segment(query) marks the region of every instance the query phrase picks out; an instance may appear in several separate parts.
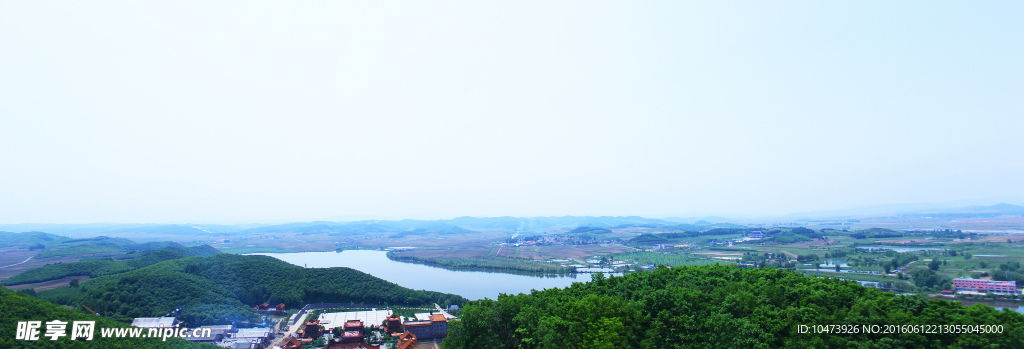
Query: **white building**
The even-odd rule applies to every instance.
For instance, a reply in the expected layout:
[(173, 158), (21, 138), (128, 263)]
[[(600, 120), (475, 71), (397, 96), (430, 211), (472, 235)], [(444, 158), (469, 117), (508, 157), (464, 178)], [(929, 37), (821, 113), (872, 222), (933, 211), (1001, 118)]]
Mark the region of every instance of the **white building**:
[(338, 327), (344, 327), (346, 321), (353, 320), (361, 320), (366, 327), (375, 326), (380, 326), (393, 312), (390, 310), (378, 310), (375, 309), (368, 311), (336, 312), (332, 313), (326, 313), (319, 315), (318, 319), (319, 323), (326, 331), (330, 331)]
[(176, 327), (180, 322), (174, 317), (157, 317), (155, 318), (135, 318), (132, 323), (131, 326), (142, 328), (172, 328)]

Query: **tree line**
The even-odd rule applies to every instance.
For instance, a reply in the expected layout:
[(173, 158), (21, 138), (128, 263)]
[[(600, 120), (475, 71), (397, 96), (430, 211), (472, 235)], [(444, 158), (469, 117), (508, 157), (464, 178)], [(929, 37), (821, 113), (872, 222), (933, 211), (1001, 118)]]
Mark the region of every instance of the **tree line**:
[(389, 252), (387, 253), (388, 258), (395, 261), (428, 265), (454, 270), (474, 270), (493, 271), (534, 274), (563, 274), (573, 272), (575, 268), (569, 268), (546, 264), (523, 259), (517, 259), (501, 257), (448, 258), (450, 257), (427, 258)]
[[(165, 348), (216, 348), (215, 346), (192, 343), (180, 338), (169, 338), (165, 341), (160, 338), (103, 338), (99, 332), (99, 328), (110, 328), (129, 327), (123, 323), (74, 310), (64, 308), (57, 305), (0, 287), (0, 323), (0, 348), (20, 348), (24, 347), (39, 348), (102, 348), (106, 349)], [(39, 321), (44, 322), (58, 320), (67, 322), (66, 335), (52, 342), (49, 337), (42, 336), (46, 331), (46, 325), (42, 326), (39, 340), (33, 341), (15, 340), (18, 321)], [(69, 338), (71, 334), (71, 327), (74, 321), (95, 321), (95, 329), (92, 341), (79, 338), (73, 341)]]
[[(804, 277), (793, 271), (781, 269), (741, 269), (734, 266), (713, 265), (694, 267), (660, 268), (653, 271), (606, 278), (597, 273), (589, 283), (578, 283), (563, 289), (551, 289), (516, 295), (502, 295), (497, 299), (472, 301), (461, 309), (462, 319), (452, 323), (442, 348), (689, 348), (693, 347), (754, 348), (869, 348), (1024, 347), (1024, 315), (1008, 310), (1001, 312), (984, 305), (964, 306), (956, 302), (893, 294), (861, 286), (855, 282), (829, 278)], [(862, 332), (847, 334), (801, 333), (800, 325), (921, 325), (1003, 325), (1003, 332), (982, 334), (918, 333), (887, 334)]]

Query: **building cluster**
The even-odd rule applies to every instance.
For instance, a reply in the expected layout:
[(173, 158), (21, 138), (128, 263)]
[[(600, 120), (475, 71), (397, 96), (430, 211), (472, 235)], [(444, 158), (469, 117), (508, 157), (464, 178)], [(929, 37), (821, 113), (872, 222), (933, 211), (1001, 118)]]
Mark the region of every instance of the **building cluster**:
[(764, 232), (760, 231), (751, 231), (745, 236), (734, 240), (731, 242), (738, 243), (742, 243), (746, 242), (762, 240), (768, 237)]
[(729, 247), (733, 246), (734, 241), (722, 241), (712, 240), (707, 243), (708, 248), (709, 247), (718, 246), (722, 246)]
[[(297, 333), (298, 337), (288, 339), (282, 349), (297, 349), (303, 344), (323, 338), (327, 349), (376, 349), (389, 337), (394, 341), (396, 349), (413, 348), (421, 340), (446, 338), (448, 331), (448, 321), (455, 318), (435, 304), (436, 312), (420, 313), (414, 314), (414, 318), (404, 319), (389, 310), (377, 310), (323, 313), (317, 319), (307, 322)], [(291, 347), (289, 343), (300, 345)]]
[[(271, 340), (275, 337), (273, 328), (238, 328), (233, 325), (215, 325), (213, 326), (201, 326), (194, 329), (189, 333), (199, 334), (203, 336), (187, 336), (182, 339), (193, 342), (213, 344), (223, 348), (240, 349), (260, 349), (267, 348)], [(159, 317), (155, 318), (137, 318), (133, 320), (132, 326), (141, 328), (154, 329), (167, 329), (180, 327), (181, 323), (174, 317)]]
[(1017, 289), (1015, 281), (996, 281), (976, 279), (966, 278), (958, 278), (953, 280), (954, 290), (958, 292), (973, 292), (984, 293), (1007, 294), (1021, 294), (1021, 291)]
[(500, 246), (538, 246), (561, 245), (583, 245), (620, 243), (622, 238), (607, 239), (585, 238), (574, 236), (562, 236), (532, 236), (507, 240)]
[(366, 331), (367, 327), (362, 320), (351, 319), (341, 322), (340, 325), (328, 322), (326, 326), (318, 320), (313, 320), (305, 323), (303, 327), (297, 331), (297, 337), (292, 337), (287, 339), (282, 346), (282, 349), (300, 349), (305, 345), (322, 338), (324, 343), (324, 348), (333, 349), (380, 349), (379, 344), (371, 344), (366, 342)]
[(380, 349), (380, 344), (367, 344), (365, 330), (367, 329), (362, 320), (348, 320), (341, 326), (330, 329), (324, 328), (317, 320), (307, 322), (304, 328), (298, 331), (299, 338), (293, 337), (286, 341), (282, 349), (300, 349), (305, 344), (319, 338), (324, 338), (325, 349)]
[(237, 330), (233, 333), (228, 333), (229, 337), (224, 338), (220, 341), (215, 343), (218, 347), (237, 349), (257, 349), (266, 348), (269, 343), (274, 337), (274, 330), (270, 328), (246, 328)]
[[(322, 313), (317, 318), (301, 324), (294, 336), (283, 338), (276, 346), (272, 343), (278, 335), (274, 329), (262, 327), (256, 328), (238, 328), (234, 325), (201, 326), (189, 332), (203, 334), (199, 336), (187, 336), (182, 338), (194, 342), (212, 344), (223, 348), (240, 349), (265, 349), (269, 348), (292, 349), (301, 349), (313, 343), (328, 349), (378, 349), (386, 342), (394, 342), (393, 348), (404, 349), (415, 348), (419, 341), (446, 338), (448, 331), (448, 321), (456, 318), (435, 303), (435, 311), (414, 314), (412, 318), (404, 319), (389, 310), (376, 310)], [(152, 329), (172, 329), (182, 327), (182, 322), (173, 317), (159, 317), (155, 318), (135, 318), (131, 326)], [(257, 311), (268, 313), (284, 312), (284, 305), (273, 307), (265, 303), (254, 306)]]
[(176, 328), (182, 323), (174, 317), (155, 317), (153, 318), (135, 318), (132, 323), (131, 326), (142, 328), (162, 329), (169, 328)]
[(279, 305), (273, 307), (268, 303), (264, 302), (264, 303), (253, 306), (253, 309), (260, 313), (278, 314), (282, 314), (286, 312), (286, 305), (283, 303), (277, 304)]
[(686, 243), (682, 244), (656, 244), (652, 246), (651, 251), (657, 251), (675, 249), (686, 249), (699, 248), (699, 245), (695, 244)]
[(592, 258), (584, 261), (579, 259), (555, 259), (544, 261), (565, 268), (573, 268), (577, 272), (581, 273), (596, 272), (613, 272), (615, 268), (626, 267), (630, 266), (632, 263), (625, 261), (619, 261), (609, 258), (603, 258), (600, 256), (595, 256)]

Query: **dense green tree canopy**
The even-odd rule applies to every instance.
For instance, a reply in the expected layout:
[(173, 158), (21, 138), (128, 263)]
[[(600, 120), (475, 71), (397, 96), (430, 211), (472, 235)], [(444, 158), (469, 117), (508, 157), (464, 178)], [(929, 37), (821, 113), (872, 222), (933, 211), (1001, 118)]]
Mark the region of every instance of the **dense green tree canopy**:
[[(99, 329), (104, 328), (127, 327), (129, 326), (119, 322), (72, 310), (19, 293), (12, 292), (4, 287), (0, 287), (0, 348), (108, 348), (112, 349), (125, 348), (216, 348), (215, 346), (194, 344), (178, 338), (170, 338), (166, 341), (156, 338), (102, 338)], [(80, 338), (73, 341), (65, 336), (53, 342), (47, 336), (35, 341), (15, 340), (17, 323), (21, 321), (40, 321), (44, 322), (58, 320), (70, 323), (74, 321), (96, 321), (96, 329), (93, 340), (89, 341)]]
[[(608, 278), (596, 274), (590, 283), (577, 283), (565, 289), (552, 289), (517, 295), (501, 295), (498, 300), (476, 300), (463, 307), (461, 320), (452, 323), (448, 338), (442, 343), (445, 348), (838, 348), (920, 348), (965, 347), (1024, 348), (1024, 315), (1007, 310), (1000, 312), (983, 305), (965, 307), (955, 302), (925, 299), (915, 296), (899, 296), (838, 279), (804, 277), (792, 271), (777, 269), (746, 269), (715, 265), (695, 267), (659, 268), (653, 271)], [(800, 333), (800, 325), (881, 325), (1004, 325), (1000, 334), (874, 334), (862, 333), (842, 334)]]

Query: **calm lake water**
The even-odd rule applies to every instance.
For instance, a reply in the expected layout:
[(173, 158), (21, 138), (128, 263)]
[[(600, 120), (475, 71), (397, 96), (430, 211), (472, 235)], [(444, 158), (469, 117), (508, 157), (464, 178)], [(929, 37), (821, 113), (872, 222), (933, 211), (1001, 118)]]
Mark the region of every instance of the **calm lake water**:
[(978, 303), (987, 305), (991, 306), (1000, 311), (1007, 308), (1016, 312), (1024, 314), (1024, 305), (1018, 303), (1010, 302), (988, 301), (979, 302), (977, 301), (972, 301), (962, 300), (961, 303), (966, 306), (970, 306)]
[(340, 252), (259, 253), (253, 255), (270, 256), (295, 265), (311, 268), (347, 267), (364, 272), (399, 285), (416, 290), (425, 290), (456, 294), (471, 300), (486, 298), (495, 299), (501, 293), (511, 294), (528, 293), (533, 289), (539, 290), (556, 287), (566, 287), (573, 283), (590, 281), (591, 274), (581, 274), (573, 276), (555, 276), (543, 277), (472, 271), (456, 271), (416, 264), (398, 262), (388, 259), (385, 251), (363, 250), (348, 250)]
[[(341, 252), (260, 253), (253, 255), (263, 255), (270, 256), (295, 265), (311, 268), (346, 267), (358, 270), (411, 289), (436, 291), (457, 294), (472, 300), (485, 298), (496, 299), (499, 293), (513, 294), (528, 293), (533, 289), (543, 289), (568, 286), (575, 282), (585, 282), (590, 280), (591, 274), (579, 274), (575, 276), (564, 276), (542, 277), (471, 271), (454, 271), (422, 265), (398, 262), (387, 259), (385, 251), (361, 250), (349, 250)], [(1006, 302), (980, 302), (1001, 309), (1005, 307), (1024, 314), (1024, 304)], [(962, 301), (966, 306), (979, 302)]]

